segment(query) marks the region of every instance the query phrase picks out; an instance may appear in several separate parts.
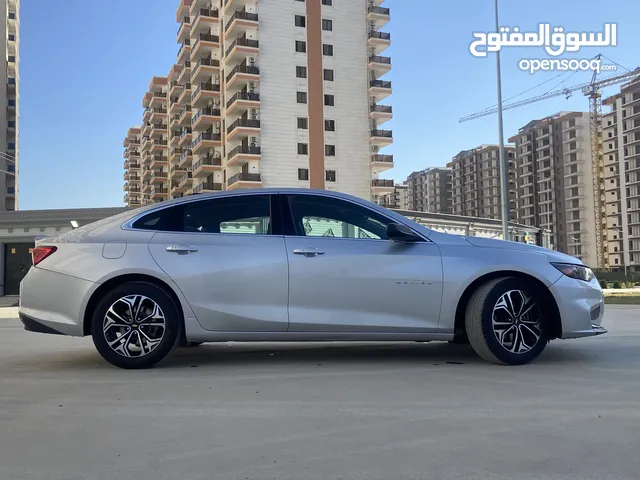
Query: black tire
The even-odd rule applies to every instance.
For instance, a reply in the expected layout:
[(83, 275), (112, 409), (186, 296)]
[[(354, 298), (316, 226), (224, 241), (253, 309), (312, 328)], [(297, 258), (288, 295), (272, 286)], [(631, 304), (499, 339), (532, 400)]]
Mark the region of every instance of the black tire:
[(185, 347), (186, 348), (192, 348), (200, 346), (204, 342), (188, 342), (184, 345)]
[[(161, 288), (152, 284), (143, 282), (129, 282), (116, 287), (104, 295), (98, 304), (92, 316), (91, 331), (94, 344), (101, 356), (108, 362), (118, 367), (126, 369), (139, 369), (150, 368), (168, 356), (178, 343), (182, 326), (182, 320), (177, 307), (169, 295)], [(139, 296), (146, 297), (141, 310), (148, 309), (141, 312), (140, 316), (144, 317), (149, 311), (154, 302), (159, 307), (158, 314), (163, 316), (164, 324), (164, 332), (161, 336), (160, 341), (149, 347), (149, 353), (131, 356), (117, 352), (114, 348), (130, 352), (131, 347), (143, 352), (139, 347), (143, 343), (143, 338), (140, 333), (147, 334), (156, 333), (151, 339), (156, 341), (161, 331), (159, 327), (137, 322), (127, 322), (125, 304), (120, 298)], [(118, 321), (114, 328), (108, 329), (103, 329), (108, 311), (114, 304), (123, 316), (119, 317), (109, 314), (111, 318), (124, 318), (124, 322)], [(113, 348), (109, 345), (108, 335), (114, 343), (126, 335), (134, 341), (125, 343), (121, 342)], [(152, 319), (153, 325), (162, 323), (161, 321)], [(126, 324), (132, 326), (120, 328), (119, 324)]]
[[(491, 280), (480, 286), (471, 296), (465, 312), (465, 329), (471, 346), (481, 358), (493, 363), (505, 365), (521, 365), (529, 363), (540, 355), (548, 343), (551, 318), (547, 303), (539, 289), (525, 279), (508, 277)], [(519, 302), (526, 302), (524, 307), (519, 311), (526, 310), (532, 302), (535, 306), (522, 316), (518, 311)], [(513, 297), (515, 315), (507, 313), (509, 300)], [(497, 308), (495, 318), (496, 322), (494, 327), (494, 307)], [(507, 298), (507, 305), (501, 302)], [(524, 296), (513, 292), (523, 292)], [(539, 321), (535, 325), (536, 317)], [(498, 337), (503, 338), (502, 343)]]

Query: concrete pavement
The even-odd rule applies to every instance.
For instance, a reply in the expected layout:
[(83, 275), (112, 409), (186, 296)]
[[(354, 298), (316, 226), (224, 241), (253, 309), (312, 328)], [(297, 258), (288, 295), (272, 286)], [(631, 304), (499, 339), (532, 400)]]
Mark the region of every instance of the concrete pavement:
[(107, 365), (94, 351), (91, 340), (26, 333), (16, 320), (0, 320), (0, 480), (105, 480), (125, 478), (138, 480), (335, 479), (492, 479), (496, 480), (557, 479), (637, 479), (640, 466), (637, 448), (640, 437), (640, 308), (633, 306), (607, 306), (605, 324), (611, 333), (597, 338), (552, 342), (537, 363), (522, 367), (500, 367), (481, 362), (469, 348), (445, 344), (213, 345), (178, 350), (168, 362), (150, 371), (123, 371)]

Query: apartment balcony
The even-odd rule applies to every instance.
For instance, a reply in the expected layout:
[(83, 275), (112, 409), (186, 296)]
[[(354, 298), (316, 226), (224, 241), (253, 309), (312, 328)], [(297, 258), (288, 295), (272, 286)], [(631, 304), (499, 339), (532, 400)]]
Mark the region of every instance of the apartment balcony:
[(191, 172), (185, 172), (178, 180), (176, 190), (179, 192), (185, 192), (193, 187), (193, 178)]
[(260, 97), (259, 93), (245, 92), (237, 92), (227, 101), (226, 108), (226, 114), (229, 115), (237, 110), (237, 113), (241, 113), (250, 109), (255, 109), (260, 107)]
[(246, 10), (247, 6), (257, 4), (256, 0), (223, 0), (223, 12), (225, 15), (229, 15), (235, 10)]
[(390, 20), (390, 12), (389, 8), (382, 7), (378, 6), (369, 6), (367, 12), (367, 23), (371, 26), (376, 30), (378, 30), (388, 23)]
[(189, 61), (185, 61), (182, 65), (178, 74), (178, 80), (179, 84), (184, 85), (185, 85), (190, 78), (191, 72), (191, 62)]
[(192, 139), (192, 133), (191, 128), (185, 127), (185, 128), (181, 133), (179, 137), (178, 144), (181, 148), (185, 148), (189, 147)]
[(191, 27), (191, 32), (200, 32), (200, 30), (210, 30), (212, 26), (218, 23), (219, 15), (219, 11), (205, 8), (199, 8), (191, 15), (194, 16)]
[(220, 37), (217, 35), (213, 35), (209, 33), (200, 33), (196, 38), (193, 44), (191, 52), (191, 58), (192, 60), (196, 58), (202, 53), (211, 53), (213, 49), (220, 47)]
[(260, 120), (252, 119), (244, 119), (240, 118), (227, 127), (227, 142), (235, 137), (242, 137), (255, 136), (259, 135), (260, 131)]
[(152, 113), (151, 109), (147, 107), (148, 108), (145, 108), (143, 115), (143, 123), (145, 124), (150, 122), (151, 115)]
[(392, 94), (392, 82), (385, 80), (371, 80), (369, 83), (369, 93), (370, 97), (375, 98), (377, 102), (386, 98)]
[(173, 165), (170, 170), (170, 177), (172, 178), (179, 177), (187, 171), (185, 167), (181, 167), (177, 165)]
[(215, 124), (219, 123), (221, 118), (221, 110), (217, 108), (206, 107), (198, 109), (192, 117), (192, 129), (195, 131), (201, 130), (200, 131), (209, 129)]
[(222, 158), (218, 157), (205, 157), (193, 163), (193, 177), (205, 177), (216, 171), (220, 171), (222, 168)]
[(180, 116), (179, 122), (178, 122), (180, 126), (190, 126), (191, 122), (192, 114), (192, 109), (191, 105), (186, 105)]
[(227, 89), (235, 87), (239, 88), (249, 82), (259, 81), (260, 71), (257, 66), (246, 65), (244, 64), (239, 64), (232, 69), (226, 77), (226, 85)]
[(220, 70), (220, 61), (216, 59), (208, 58), (201, 58), (196, 62), (192, 68), (191, 73), (191, 78), (192, 82), (196, 83), (200, 76), (204, 77), (209, 78), (215, 74), (218, 74)]
[(369, 57), (368, 67), (371, 72), (372, 70), (377, 78), (387, 73), (391, 70), (392, 66), (391, 61), (391, 57), (377, 55), (373, 55)]
[(150, 148), (151, 153), (159, 153), (165, 151), (168, 146), (168, 141), (164, 139), (158, 138), (156, 138), (152, 140), (151, 150)]
[(258, 55), (259, 51), (259, 41), (257, 40), (244, 38), (240, 37), (233, 40), (225, 53), (225, 59), (227, 63), (235, 62), (236, 63), (240, 63), (250, 57)]
[[(123, 175), (123, 179), (126, 183), (127, 182), (129, 181), (129, 177), (130, 175), (128, 171), (125, 171)], [(125, 187), (127, 187), (127, 184), (125, 184)]]
[(173, 129), (171, 132), (169, 146), (170, 148), (174, 148), (178, 147), (180, 136), (182, 132), (182, 130), (179, 125), (177, 128)]
[(151, 98), (152, 98), (152, 94), (151, 92), (147, 92), (143, 97), (142, 103), (142, 107), (146, 109), (149, 108), (150, 108)]
[(217, 147), (220, 147), (222, 143), (221, 134), (217, 133), (203, 132), (198, 135), (192, 142), (192, 150), (194, 154), (200, 152)]
[(255, 188), (261, 186), (261, 177), (259, 173), (250, 173), (242, 172), (234, 175), (228, 178), (227, 183), (227, 190), (237, 189), (244, 188)]
[(192, 87), (190, 82), (187, 82), (183, 87), (183, 88), (178, 98), (178, 103), (182, 105), (186, 105), (190, 103), (189, 102), (192, 92)]
[(210, 193), (222, 191), (223, 187), (222, 183), (218, 183), (209, 181), (196, 185), (193, 189), (193, 193), (198, 194)]
[(372, 143), (381, 147), (389, 145), (393, 143), (393, 136), (391, 130), (381, 130), (377, 129), (371, 131), (370, 139), (371, 143)]
[(142, 127), (142, 132), (141, 132), (144, 136), (148, 136), (147, 137), (151, 135), (151, 123), (144, 123), (146, 124)]
[(169, 155), (169, 160), (172, 164), (176, 164), (174, 163), (179, 162), (180, 158), (182, 155), (186, 150), (178, 147), (171, 149)]
[(166, 199), (168, 195), (168, 191), (166, 187), (164, 186), (152, 186), (151, 189), (151, 199), (155, 201), (161, 201)]
[(169, 97), (172, 98), (179, 96), (183, 86), (176, 80), (172, 80), (169, 84)]
[(370, 113), (369, 115), (370, 119), (375, 120), (377, 123), (379, 125), (383, 123), (392, 119), (392, 106), (381, 105), (374, 103), (370, 105)]
[(394, 162), (393, 155), (375, 154), (371, 156), (371, 167), (375, 169), (378, 172), (384, 171), (393, 168)]
[(191, 55), (191, 41), (188, 37), (180, 46), (177, 53), (177, 62), (181, 64), (189, 60)]
[(151, 169), (158, 169), (166, 167), (168, 163), (169, 158), (166, 156), (160, 155), (156, 155), (150, 158), (149, 167)]
[(387, 32), (382, 32), (374, 30), (370, 30), (368, 34), (368, 42), (369, 52), (373, 51), (375, 55), (379, 55), (381, 52), (390, 47), (391, 43), (391, 34)]
[(166, 120), (166, 115), (167, 117), (168, 112), (166, 108), (158, 107), (160, 108), (155, 108), (151, 109), (151, 114), (149, 120), (150, 123), (160, 123), (163, 121), (161, 120)]
[(179, 124), (181, 116), (181, 114), (174, 114), (170, 116), (170, 122), (169, 126), (172, 131), (177, 129), (178, 127), (179, 129)]
[(161, 123), (151, 124), (151, 135), (159, 135), (164, 134), (165, 136), (168, 132), (168, 124), (163, 122), (159, 122)]
[(143, 141), (141, 151), (143, 156), (148, 152), (150, 151), (152, 140), (148, 138)]
[(236, 10), (232, 15), (225, 25), (224, 32), (226, 38), (230, 36), (239, 36), (239, 34), (246, 34), (249, 30), (254, 31), (258, 28), (259, 18), (257, 13), (252, 13), (245, 10)]
[(167, 93), (163, 92), (152, 92), (152, 94), (150, 102), (150, 106), (153, 108), (163, 107), (166, 108), (167, 104)]
[(163, 183), (167, 181), (168, 179), (168, 172), (165, 170), (151, 170), (150, 181), (150, 183), (154, 184)]
[(185, 39), (189, 37), (189, 33), (191, 28), (191, 22), (189, 16), (184, 16), (178, 28), (177, 33), (176, 39), (177, 43), (183, 43)]
[(185, 168), (185, 169), (191, 166), (193, 160), (192, 151), (189, 147), (188, 149), (185, 149), (178, 155), (177, 160), (179, 169), (180, 168)]
[(375, 195), (381, 195), (390, 194), (394, 192), (394, 180), (380, 179), (371, 179), (371, 185), (372, 193)]
[(240, 145), (227, 152), (227, 166), (231, 166), (235, 164), (243, 164), (248, 162), (252, 160), (261, 160), (261, 148), (256, 146), (246, 146)]
[(220, 85), (216, 84), (208, 83), (200, 83), (195, 89), (191, 97), (191, 105), (195, 107), (206, 103), (210, 100), (219, 98), (221, 95), (220, 89)]

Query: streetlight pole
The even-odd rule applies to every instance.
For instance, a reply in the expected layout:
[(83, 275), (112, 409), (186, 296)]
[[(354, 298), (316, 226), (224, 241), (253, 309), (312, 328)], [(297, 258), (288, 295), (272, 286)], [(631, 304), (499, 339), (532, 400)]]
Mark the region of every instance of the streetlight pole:
[[(504, 141), (502, 91), (501, 78), (500, 50), (498, 50), (496, 54), (497, 80), (498, 125), (499, 143), (499, 156), (500, 168), (502, 220), (503, 240), (509, 240), (509, 231), (508, 227), (509, 223), (509, 175), (507, 162), (505, 154)], [(500, 33), (499, 28), (498, 0), (494, 0), (495, 18), (495, 27), (496, 33)]]

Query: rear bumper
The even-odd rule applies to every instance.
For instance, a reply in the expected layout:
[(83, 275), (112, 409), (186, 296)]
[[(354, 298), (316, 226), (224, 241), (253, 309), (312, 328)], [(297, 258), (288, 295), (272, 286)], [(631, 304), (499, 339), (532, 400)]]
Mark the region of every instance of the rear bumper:
[(579, 338), (600, 335), (608, 332), (601, 325), (604, 313), (604, 300), (602, 290), (596, 281), (586, 282), (563, 276), (549, 288), (556, 299), (562, 322), (562, 339)]
[(19, 317), (27, 330), (41, 333), (58, 334), (73, 336), (84, 336), (84, 313), (87, 300), (98, 285), (89, 281), (39, 268), (31, 268), (21, 283), (20, 294)]

